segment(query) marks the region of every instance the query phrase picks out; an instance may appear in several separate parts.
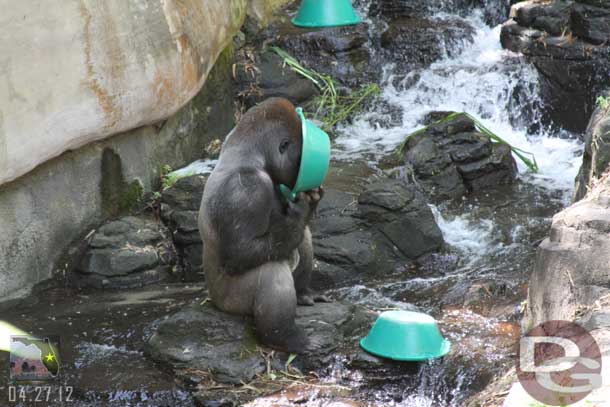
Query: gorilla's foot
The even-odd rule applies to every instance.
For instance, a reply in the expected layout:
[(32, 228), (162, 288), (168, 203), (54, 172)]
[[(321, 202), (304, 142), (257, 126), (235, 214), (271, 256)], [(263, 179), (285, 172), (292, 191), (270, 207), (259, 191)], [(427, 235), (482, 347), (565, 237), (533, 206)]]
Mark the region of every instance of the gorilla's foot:
[(303, 306), (313, 306), (317, 302), (329, 303), (333, 301), (330, 298), (322, 294), (317, 294), (310, 292), (299, 294), (297, 296), (297, 304)]
[(311, 350), (312, 343), (311, 343), (306, 334), (301, 328), (295, 326), (289, 333), (282, 337), (271, 338), (268, 334), (265, 338), (260, 338), (264, 344), (274, 349), (284, 352), (302, 354)]
[(297, 296), (297, 304), (303, 306), (313, 306), (315, 303), (314, 298), (311, 296), (306, 294), (302, 294)]

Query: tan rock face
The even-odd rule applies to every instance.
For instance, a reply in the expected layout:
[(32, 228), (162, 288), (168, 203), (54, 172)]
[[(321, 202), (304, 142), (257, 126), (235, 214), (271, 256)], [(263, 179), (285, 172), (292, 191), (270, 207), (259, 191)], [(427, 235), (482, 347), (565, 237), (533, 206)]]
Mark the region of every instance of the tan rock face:
[(4, 8), (0, 16), (0, 121), (0, 185), (21, 176), (42, 163), (67, 151), (127, 130), (167, 118), (188, 102), (200, 89), (220, 52), (226, 47), (243, 22), (248, 4), (246, 0), (106, 0), (102, 2), (93, 0), (65, 0), (51, 5), (39, 0), (16, 2)]
[(538, 248), (536, 261), (530, 281), (529, 288), (527, 313), (524, 324), (526, 330), (543, 322), (551, 320), (564, 320), (581, 322), (587, 329), (593, 330), (598, 328), (597, 324), (587, 325), (599, 311), (610, 312), (610, 302), (604, 308), (598, 301), (610, 299), (610, 220), (610, 171), (595, 182), (590, 192), (581, 200), (554, 216), (549, 238), (545, 239)]
[(255, 19), (261, 26), (266, 26), (269, 22), (275, 11), (280, 7), (288, 3), (291, 0), (251, 0), (248, 9), (248, 15)]

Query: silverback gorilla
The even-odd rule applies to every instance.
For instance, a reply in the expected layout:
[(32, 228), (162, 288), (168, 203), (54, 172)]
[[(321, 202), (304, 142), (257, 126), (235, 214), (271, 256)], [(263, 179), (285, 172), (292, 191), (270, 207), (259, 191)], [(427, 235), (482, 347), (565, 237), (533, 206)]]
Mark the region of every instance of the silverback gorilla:
[(322, 196), (322, 188), (300, 193), (295, 202), (286, 201), (280, 194), (278, 187), (281, 183), (293, 188), (299, 171), (302, 145), (302, 125), (293, 105), (283, 98), (272, 98), (249, 110), (225, 141), (217, 165), (206, 183), (199, 215), (199, 227), (204, 244), (203, 263), (211, 299), (216, 306), (227, 313), (254, 315), (257, 335), (262, 342), (272, 347), (295, 353), (303, 353), (310, 344), (303, 330), (295, 324), (296, 305), (313, 305), (315, 301), (327, 301), (326, 297), (313, 295), (309, 287), (313, 262), (313, 248), (308, 224)]

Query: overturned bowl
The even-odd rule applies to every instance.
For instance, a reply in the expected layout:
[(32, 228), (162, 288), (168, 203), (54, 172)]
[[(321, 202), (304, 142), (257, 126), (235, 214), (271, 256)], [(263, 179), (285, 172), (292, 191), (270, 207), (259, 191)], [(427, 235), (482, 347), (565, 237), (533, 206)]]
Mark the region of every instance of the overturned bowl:
[(409, 311), (386, 311), (380, 315), (367, 336), (360, 341), (360, 346), (366, 351), (377, 356), (400, 361), (421, 361), (438, 358), (446, 355), (450, 349), (450, 342), (443, 338), (438, 327), (436, 320), (427, 314)]
[(280, 185), (280, 190), (287, 199), (294, 201), (298, 193), (308, 191), (320, 187), (326, 177), (330, 163), (331, 148), (329, 136), (322, 130), (305, 118), (304, 114), (301, 108), (296, 108), (297, 113), (301, 119), (302, 125), (302, 147), (301, 162), (297, 179), (294, 188), (290, 189), (287, 185)]

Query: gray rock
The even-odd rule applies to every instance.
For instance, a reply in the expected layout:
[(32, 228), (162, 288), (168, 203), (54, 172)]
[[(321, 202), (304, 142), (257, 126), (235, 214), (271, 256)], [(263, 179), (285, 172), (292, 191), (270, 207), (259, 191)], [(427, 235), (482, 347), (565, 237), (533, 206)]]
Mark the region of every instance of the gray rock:
[(405, 185), (402, 181), (394, 180), (376, 182), (367, 187), (359, 198), (360, 215), (372, 226), (376, 228), (386, 237), (408, 258), (415, 259), (425, 254), (437, 251), (444, 247), (444, 241), (442, 233), (435, 221), (434, 217), (423, 196), (414, 185)]
[(305, 66), (329, 75), (339, 82), (352, 88), (371, 82), (376, 82), (381, 73), (381, 67), (377, 60), (373, 58), (369, 49), (365, 46), (368, 41), (368, 26), (366, 22), (356, 25), (318, 29), (304, 29), (295, 27), (289, 22), (278, 27), (279, 31), (275, 43), (281, 48), (288, 51)]
[(462, 50), (464, 45), (472, 40), (474, 33), (474, 29), (462, 19), (442, 19), (405, 18), (391, 21), (390, 26), (381, 36), (381, 45), (394, 61), (401, 61), (403, 66), (414, 68), (421, 68), (426, 67), (442, 57), (455, 55)]
[(283, 60), (280, 56), (270, 51), (253, 54), (244, 50), (240, 55), (240, 60), (237, 64), (237, 82), (238, 92), (246, 108), (251, 107), (270, 97), (282, 97), (288, 99), (295, 105), (299, 105), (317, 94), (317, 89), (311, 81), (293, 71)]
[(394, 272), (410, 260), (384, 234), (372, 227), (360, 212), (357, 196), (353, 194), (333, 189), (327, 189), (324, 199), (320, 203), (318, 210), (318, 216), (314, 221), (312, 226), (314, 250), (316, 261), (313, 274), (312, 286), (322, 290), (339, 285), (351, 284), (360, 281), (364, 275), (379, 276)]
[[(604, 109), (599, 105), (591, 117), (585, 135), (585, 148), (582, 165), (576, 178), (574, 201), (577, 201), (583, 198), (592, 186), (593, 182), (597, 180), (610, 165), (610, 109)], [(605, 95), (610, 98), (610, 93), (606, 92)]]
[(610, 9), (610, 0), (579, 0), (576, 2), (580, 3), (598, 7), (603, 8)]
[(481, 190), (501, 184), (513, 183), (518, 169), (508, 146), (492, 142), (488, 137), (476, 131), (473, 121), (464, 115), (460, 115), (448, 122), (432, 124), (424, 131), (410, 136), (406, 141), (404, 152), (406, 167), (406, 176), (409, 182), (415, 182), (428, 194), (437, 199), (449, 199), (461, 197), (469, 192)]
[(511, 12), (512, 19), (502, 25), (501, 41), (504, 48), (523, 53), (541, 73), (541, 84), (542, 98), (545, 103), (546, 120), (550, 123), (555, 123), (573, 132), (582, 132), (594, 107), (595, 99), (600, 92), (610, 84), (610, 61), (607, 56), (610, 52), (610, 47), (607, 43), (598, 45), (607, 28), (607, 21), (602, 16), (604, 12), (601, 8), (595, 13), (584, 12), (587, 6), (557, 0), (549, 2), (523, 2), (514, 6)]
[(160, 281), (168, 276), (168, 271), (175, 260), (174, 245), (168, 240), (169, 232), (159, 223), (149, 219), (128, 216), (101, 226), (91, 237), (84, 250), (84, 254), (76, 270), (71, 277), (71, 282), (79, 286), (86, 286), (114, 288), (136, 287)]
[(570, 23), (573, 33), (580, 38), (597, 45), (610, 41), (610, 9), (603, 8), (577, 3), (573, 5), (570, 18)]
[(369, 11), (369, 15), (374, 16), (379, 16), (391, 20), (399, 18), (430, 16), (437, 14), (439, 11), (447, 13), (466, 15), (471, 14), (473, 7), (482, 10), (485, 20), (490, 26), (495, 26), (505, 20), (506, 16), (511, 4), (519, 0), (454, 0), (450, 1), (444, 0), (378, 0), (372, 2)]
[(191, 281), (203, 279), (202, 260), (203, 246), (198, 228), (198, 214), (204, 187), (208, 177), (204, 175), (194, 175), (179, 179), (174, 185), (164, 190), (161, 196), (161, 218), (170, 230), (179, 256), (181, 270), (184, 278)]
[[(210, 372), (218, 382), (237, 384), (249, 381), (266, 370), (266, 362), (257, 349), (258, 344), (249, 318), (226, 314), (217, 310), (209, 304), (190, 306), (159, 322), (155, 332), (148, 342), (146, 353), (156, 361), (175, 371), (190, 369)], [(319, 344), (320, 348), (310, 354), (299, 356), (292, 364), (304, 370), (316, 370), (328, 366), (339, 348), (354, 352), (358, 350), (357, 337), (370, 328), (374, 315), (368, 313), (359, 307), (340, 303), (324, 303), (309, 307), (297, 307), (297, 324), (305, 330), (312, 341)], [(288, 355), (277, 352), (273, 363), (281, 368)]]
[(533, 272), (529, 283), (527, 315), (524, 321), (526, 329), (548, 320), (574, 320), (580, 315), (585, 316), (593, 312), (610, 312), (610, 304), (602, 305), (601, 310), (596, 302), (603, 298), (610, 298), (610, 267), (610, 174), (606, 173), (583, 199), (557, 214), (553, 219), (550, 236), (541, 243), (538, 249)]
[(514, 8), (511, 16), (516, 20), (519, 25), (545, 31), (552, 35), (560, 35), (569, 28), (570, 11), (573, 1), (554, 1), (549, 3), (527, 2), (523, 2)]

